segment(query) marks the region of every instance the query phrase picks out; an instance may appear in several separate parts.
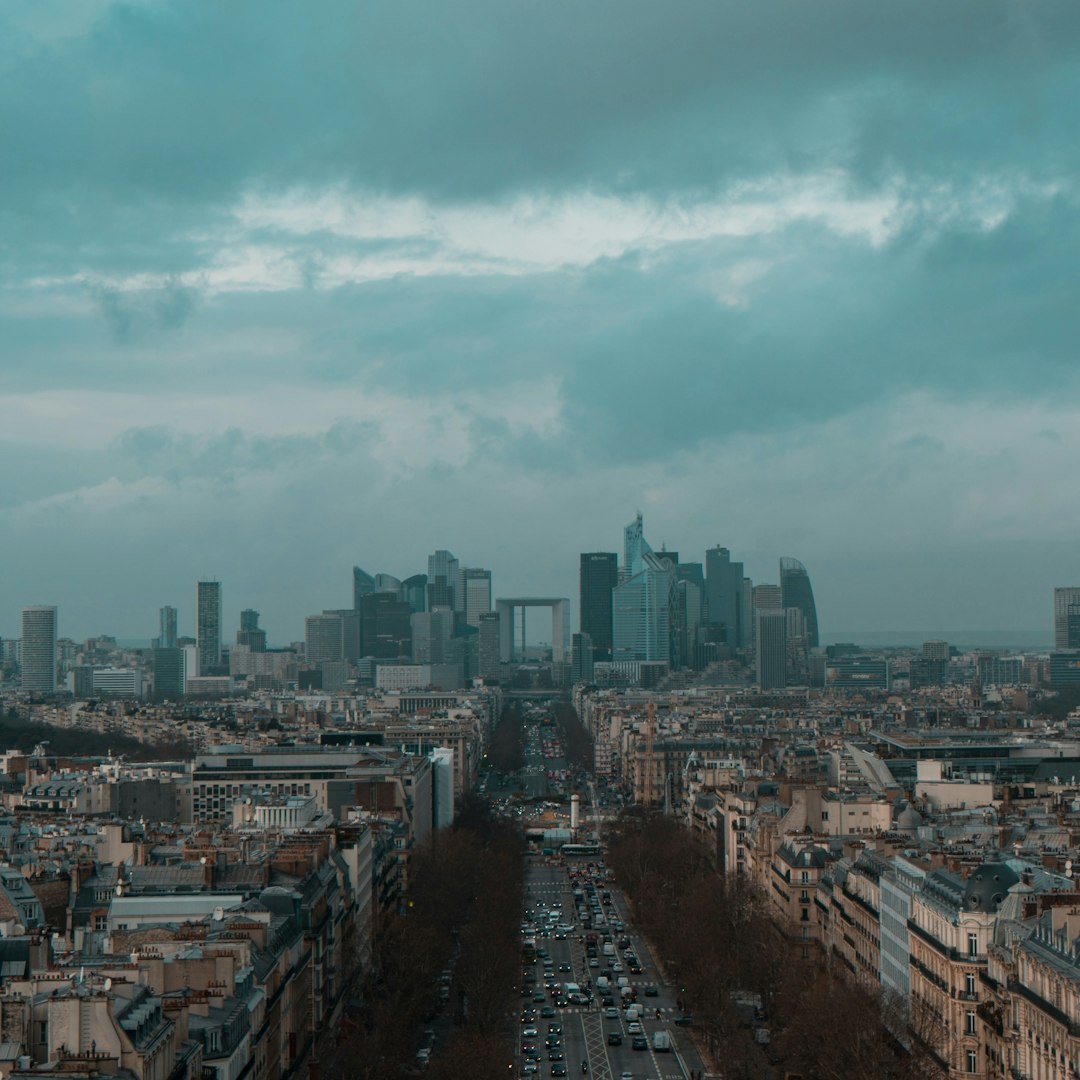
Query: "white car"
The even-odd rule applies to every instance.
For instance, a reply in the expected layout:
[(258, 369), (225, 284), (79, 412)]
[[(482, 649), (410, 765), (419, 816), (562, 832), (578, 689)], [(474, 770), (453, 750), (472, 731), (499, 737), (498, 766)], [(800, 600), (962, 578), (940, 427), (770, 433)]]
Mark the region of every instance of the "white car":
[(635, 1019), (627, 1023), (627, 1030), (630, 1035), (643, 1034), (643, 1029), (641, 1023)]

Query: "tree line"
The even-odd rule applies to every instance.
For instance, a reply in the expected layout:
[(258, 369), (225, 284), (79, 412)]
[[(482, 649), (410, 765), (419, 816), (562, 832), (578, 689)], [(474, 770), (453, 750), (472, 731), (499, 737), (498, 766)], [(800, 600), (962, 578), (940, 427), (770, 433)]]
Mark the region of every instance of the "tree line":
[[(351, 1010), (331, 1046), (320, 1051), (322, 1075), (343, 1080), (383, 1080), (416, 1072), (416, 1055), (426, 1026), (436, 1028), (436, 1046), (424, 1074), (431, 1080), (449, 1080), (466, 1075), (483, 1080), (506, 1077), (512, 1056), (514, 989), (519, 976), (519, 926), (524, 880), (524, 840), (513, 824), (496, 817), (484, 801), (471, 794), (464, 799), (453, 827), (434, 834), (410, 859), (408, 888), (399, 912), (383, 920), (376, 933), (371, 961), (361, 985), (362, 1004)], [(450, 970), (449, 1001), (439, 1008), (440, 974)]]
[(885, 1023), (896, 1008), (877, 990), (851, 982), (820, 950), (791, 945), (778, 928), (767, 900), (751, 882), (717, 873), (704, 847), (691, 832), (673, 819), (630, 812), (622, 815), (609, 836), (608, 863), (633, 907), (633, 919), (649, 941), (712, 1059), (721, 1062), (726, 1080), (759, 1080), (766, 1075), (791, 1072), (810, 1080), (935, 1080), (944, 1075), (933, 1055), (940, 1037), (933, 1017), (916, 1017), (908, 1051), (889, 1033), (898, 1025)]

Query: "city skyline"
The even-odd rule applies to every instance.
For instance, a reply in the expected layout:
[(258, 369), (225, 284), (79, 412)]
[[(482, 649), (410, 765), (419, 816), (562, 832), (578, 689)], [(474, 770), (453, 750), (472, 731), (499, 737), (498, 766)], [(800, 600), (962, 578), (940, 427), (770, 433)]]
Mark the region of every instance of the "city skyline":
[(412, 574), (436, 542), (493, 571), (496, 593), (576, 596), (577, 553), (619, 549), (618, 526), (640, 507), (656, 541), (688, 553), (723, 545), (761, 582), (785, 553), (810, 566), (824, 633), (917, 628), (1042, 631), (1051, 589), (1080, 579), (1072, 463), (1080, 454), (1080, 373), (1074, 359), (1080, 194), (1077, 159), (1080, 8), (1057, 0), (994, 8), (972, 0), (867, 6), (859, 0), (774, 0), (754, 5), (465, 1), (426, 12), (328, 1), (305, 13), (302, 34), (288, 5), (267, 4), (256, 21), (245, 6), (99, 0), (45, 0), (0, 9), (5, 152), (20, 167), (0, 173), (0, 396), (5, 418), (0, 548), (6, 553), (0, 634), (15, 635), (22, 606), (56, 603), (64, 633), (154, 637), (160, 605), (176, 605), (191, 632), (190, 588), (209, 568), (224, 585), (226, 630), (244, 607), (257, 607), (272, 638), (300, 633), (305, 615), (350, 603), (342, 581), (353, 564)]

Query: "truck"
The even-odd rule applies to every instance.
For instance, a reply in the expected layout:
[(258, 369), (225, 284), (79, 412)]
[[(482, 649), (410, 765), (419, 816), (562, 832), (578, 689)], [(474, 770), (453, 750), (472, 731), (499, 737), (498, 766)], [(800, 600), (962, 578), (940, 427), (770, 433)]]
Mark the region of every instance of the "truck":
[(670, 1033), (664, 1030), (659, 1030), (654, 1032), (653, 1037), (653, 1048), (654, 1052), (669, 1052), (671, 1049), (671, 1038)]

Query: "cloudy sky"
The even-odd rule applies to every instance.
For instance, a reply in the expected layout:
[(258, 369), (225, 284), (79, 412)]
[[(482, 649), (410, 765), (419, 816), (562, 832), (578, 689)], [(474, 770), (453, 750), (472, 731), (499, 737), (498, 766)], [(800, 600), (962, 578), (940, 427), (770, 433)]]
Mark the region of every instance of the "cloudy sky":
[(1052, 586), (1080, 583), (1080, 369), (1080, 6), (1073, 0), (812, 0), (366, 0), (362, 2), (38, 0), (0, 5), (0, 552), (0, 635), (16, 635), (23, 604), (57, 603), (62, 635), (151, 636), (162, 603), (180, 607), (182, 632), (193, 632), (194, 581), (212, 575), (223, 581), (228, 638), (243, 607), (257, 607), (275, 643), (301, 637), (304, 614), (349, 603), (351, 565), (407, 576), (438, 546), (494, 571), (496, 594), (576, 595), (578, 551), (621, 549), (621, 528), (641, 508), (648, 538), (695, 558), (716, 542), (730, 547), (757, 581), (776, 581), (779, 555), (800, 557), (814, 580), (823, 631), (972, 628), (1050, 630)]

